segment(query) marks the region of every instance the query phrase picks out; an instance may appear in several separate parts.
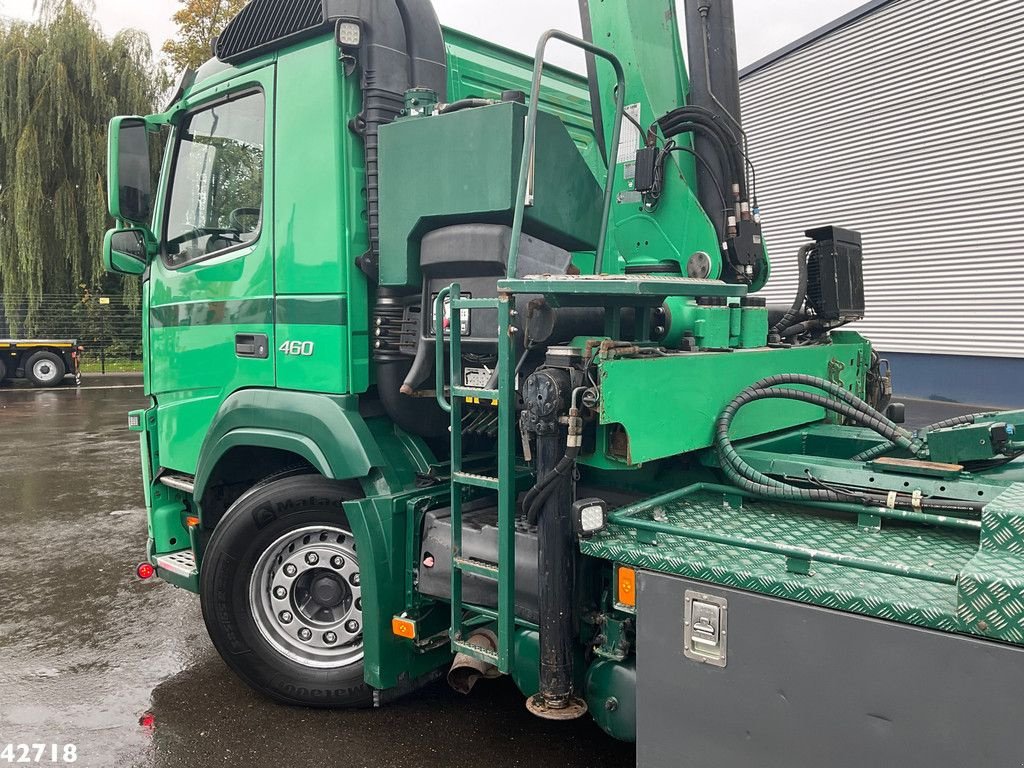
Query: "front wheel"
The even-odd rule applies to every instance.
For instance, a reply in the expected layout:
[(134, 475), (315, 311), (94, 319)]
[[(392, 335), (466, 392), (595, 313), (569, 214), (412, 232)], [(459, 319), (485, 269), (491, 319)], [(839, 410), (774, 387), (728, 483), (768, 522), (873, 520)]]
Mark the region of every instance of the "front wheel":
[(343, 509), (344, 502), (358, 496), (352, 488), (314, 475), (299, 475), (270, 482), (250, 490), (234, 504), (213, 534), (203, 560), (200, 592), (204, 618), (212, 641), (227, 664), (253, 688), (283, 703), (317, 707), (367, 706), (372, 702), (372, 692), (363, 679), (363, 622), (359, 567), (354, 538)]

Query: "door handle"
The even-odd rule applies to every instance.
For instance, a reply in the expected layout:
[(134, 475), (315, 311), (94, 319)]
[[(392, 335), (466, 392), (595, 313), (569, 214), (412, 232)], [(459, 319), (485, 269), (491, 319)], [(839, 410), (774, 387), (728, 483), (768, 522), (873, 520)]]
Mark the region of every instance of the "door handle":
[(235, 338), (235, 346), (236, 356), (240, 358), (265, 359), (269, 359), (269, 342), (267, 334), (237, 334)]

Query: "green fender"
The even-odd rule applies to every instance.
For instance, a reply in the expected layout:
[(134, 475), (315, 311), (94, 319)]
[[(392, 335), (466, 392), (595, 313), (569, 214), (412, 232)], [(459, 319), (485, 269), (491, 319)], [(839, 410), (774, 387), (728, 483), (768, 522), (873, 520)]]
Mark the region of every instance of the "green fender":
[(242, 445), (285, 450), (302, 457), (327, 478), (339, 480), (366, 478), (372, 467), (382, 466), (386, 462), (377, 441), (358, 410), (358, 397), (340, 396), (281, 390), (248, 389), (235, 392), (224, 401), (213, 420), (200, 452), (195, 479), (195, 498), (200, 499), (218, 462), (231, 449)]
[(399, 431), (387, 417), (364, 420), (358, 409), (358, 398), (289, 391), (251, 389), (233, 393), (220, 407), (201, 449), (195, 480), (194, 498), (200, 500), (219, 461), (231, 448), (254, 446), (288, 451), (302, 457), (328, 479), (361, 481), (367, 497), (344, 504), (349, 522), (358, 543), (362, 578), (365, 664), (367, 682), (378, 689), (407, 689), (436, 668), (451, 661), (447, 643), (429, 652), (391, 634), (391, 619), (406, 608), (408, 549), (414, 505), (426, 502), (440, 505), (450, 497), (446, 484), (417, 489), (417, 476), (429, 470), (436, 460), (422, 441)]

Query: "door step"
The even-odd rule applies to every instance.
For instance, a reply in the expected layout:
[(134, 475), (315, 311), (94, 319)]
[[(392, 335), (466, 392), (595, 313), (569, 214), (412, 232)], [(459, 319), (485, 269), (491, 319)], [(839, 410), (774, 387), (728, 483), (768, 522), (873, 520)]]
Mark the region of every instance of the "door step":
[(180, 577), (189, 578), (197, 574), (196, 562), (193, 550), (189, 549), (159, 556), (155, 559), (157, 568)]
[(164, 473), (157, 479), (160, 483), (169, 488), (191, 495), (194, 493), (194, 478), (190, 476)]

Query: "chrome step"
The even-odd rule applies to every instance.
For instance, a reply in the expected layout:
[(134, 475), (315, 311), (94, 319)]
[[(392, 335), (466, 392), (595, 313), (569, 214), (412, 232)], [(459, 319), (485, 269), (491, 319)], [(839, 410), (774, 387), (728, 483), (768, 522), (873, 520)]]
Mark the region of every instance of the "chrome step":
[(167, 487), (190, 495), (194, 493), (194, 478), (190, 476), (174, 474), (163, 474), (157, 479), (160, 483)]
[(196, 562), (193, 550), (189, 549), (158, 556), (156, 559), (156, 564), (157, 568), (184, 577), (191, 577), (196, 571)]
[(179, 475), (163, 474), (158, 478), (161, 484), (179, 491), (183, 494), (192, 494), (196, 493), (196, 478), (185, 475)]

